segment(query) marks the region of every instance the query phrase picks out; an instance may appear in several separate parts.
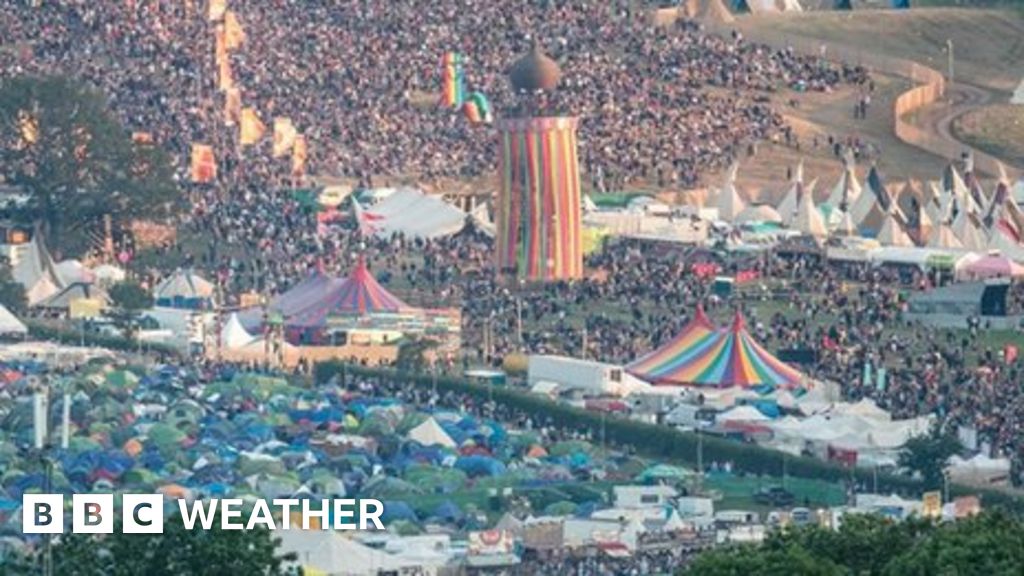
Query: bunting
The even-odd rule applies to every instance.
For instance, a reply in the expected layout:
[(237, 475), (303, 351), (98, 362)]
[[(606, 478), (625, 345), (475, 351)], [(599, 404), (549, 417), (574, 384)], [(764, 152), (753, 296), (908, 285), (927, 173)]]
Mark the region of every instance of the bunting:
[(224, 13), (224, 24), (225, 46), (227, 50), (235, 50), (241, 47), (246, 40), (246, 36), (236, 14), (233, 11), (229, 10)]
[(245, 146), (254, 145), (262, 139), (266, 129), (264, 124), (260, 119), (255, 109), (251, 107), (242, 108), (240, 119), (240, 145)]
[(199, 144), (193, 144), (191, 152), (191, 178), (194, 183), (207, 183), (213, 181), (217, 175), (217, 167), (214, 152), (211, 146)]
[(273, 157), (277, 158), (287, 155), (293, 148), (298, 134), (290, 119), (286, 117), (279, 117), (274, 119), (273, 130)]

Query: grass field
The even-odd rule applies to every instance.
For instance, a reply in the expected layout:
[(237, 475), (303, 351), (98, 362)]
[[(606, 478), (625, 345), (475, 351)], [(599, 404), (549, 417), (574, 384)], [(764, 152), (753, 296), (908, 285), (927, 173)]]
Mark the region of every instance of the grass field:
[(1024, 166), (1024, 106), (1005, 104), (999, 104), (967, 112), (955, 120), (952, 127), (957, 138), (973, 146), (993, 155), (1005, 158), (1015, 165)]

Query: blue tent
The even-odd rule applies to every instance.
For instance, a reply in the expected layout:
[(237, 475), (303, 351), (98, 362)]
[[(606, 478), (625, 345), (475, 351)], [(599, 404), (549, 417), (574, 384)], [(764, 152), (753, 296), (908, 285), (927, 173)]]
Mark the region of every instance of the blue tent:
[(490, 476), (497, 476), (503, 474), (506, 469), (504, 464), (494, 458), (478, 455), (473, 455), (458, 458), (455, 463), (454, 467), (466, 473), (469, 477)]
[(464, 515), (459, 507), (450, 500), (446, 500), (438, 505), (434, 511), (433, 516), (444, 521), (454, 523), (461, 521), (463, 519)]
[(411, 506), (404, 501), (383, 501), (384, 512), (381, 517), (382, 522), (387, 523), (399, 520), (405, 520), (418, 523), (419, 519)]

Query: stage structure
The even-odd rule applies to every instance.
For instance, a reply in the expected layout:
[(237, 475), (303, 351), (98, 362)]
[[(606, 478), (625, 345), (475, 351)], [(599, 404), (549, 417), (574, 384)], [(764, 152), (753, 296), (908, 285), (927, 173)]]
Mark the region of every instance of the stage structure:
[(578, 121), (576, 117), (560, 115), (553, 110), (549, 100), (560, 79), (561, 73), (558, 65), (535, 42), (530, 52), (513, 65), (509, 77), (517, 99), (516, 106), (497, 122), (500, 141), (499, 176), (499, 194), (497, 203), (496, 266), (503, 272), (514, 272), (519, 278), (531, 281), (554, 281), (581, 278), (583, 273), (583, 252), (581, 226), (581, 197), (576, 132)]

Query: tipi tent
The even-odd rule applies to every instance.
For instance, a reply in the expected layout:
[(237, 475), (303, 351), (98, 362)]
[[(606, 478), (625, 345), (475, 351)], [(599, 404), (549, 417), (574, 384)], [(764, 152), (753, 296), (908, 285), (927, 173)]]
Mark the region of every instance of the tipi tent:
[(776, 210), (767, 204), (760, 204), (747, 206), (735, 219), (735, 223), (756, 222), (782, 223), (782, 218)]
[(433, 417), (428, 417), (424, 422), (410, 430), (408, 434), (409, 439), (413, 440), (424, 446), (431, 446), (436, 445), (448, 448), (456, 448), (457, 444)]
[(734, 22), (735, 18), (724, 5), (723, 0), (692, 0), (689, 2), (690, 12), (687, 16), (692, 19), (728, 24)]
[(60, 279), (51, 257), (39, 237), (37, 233), (27, 244), (22, 245), (17, 248), (16, 259), (12, 269), (13, 279), (24, 287), (29, 305), (33, 305), (58, 292), (64, 285)]
[(942, 224), (933, 228), (927, 242), (927, 246), (931, 248), (952, 249), (960, 249), (964, 246), (951, 228), (947, 224)]
[(56, 273), (62, 284), (67, 285), (77, 282), (91, 282), (93, 279), (92, 271), (87, 268), (78, 260), (71, 259), (56, 264), (55, 269)]
[(158, 306), (187, 309), (200, 309), (209, 307), (215, 291), (215, 285), (188, 270), (178, 269), (171, 275), (158, 284), (154, 291), (154, 298)]
[(988, 246), (988, 240), (981, 228), (976, 216), (965, 211), (960, 211), (953, 222), (952, 229), (963, 246), (966, 250), (981, 251), (986, 250)]
[(781, 11), (786, 12), (801, 12), (804, 10), (798, 0), (780, 0), (780, 5)]
[(734, 163), (728, 171), (725, 183), (718, 196), (717, 203), (718, 219), (732, 223), (745, 207), (745, 204), (739, 195), (735, 185), (739, 167), (738, 163)]
[(832, 229), (832, 234), (840, 236), (856, 236), (858, 232), (857, 228), (849, 212), (848, 212), (837, 209), (831, 215), (838, 215), (835, 226)]
[(1012, 96), (1009, 103), (1016, 105), (1024, 105), (1024, 79), (1022, 79), (1020, 83), (1017, 87)]
[(803, 161), (801, 160), (797, 165), (790, 180), (790, 186), (783, 198), (777, 206), (777, 210), (782, 218), (784, 223), (789, 224), (795, 215), (799, 200), (800, 188), (803, 182)]
[(821, 213), (816, 206), (813, 199), (812, 194), (808, 192), (802, 194), (798, 206), (796, 215), (791, 225), (792, 228), (799, 231), (803, 234), (819, 238), (824, 238), (829, 234)]
[(885, 214), (881, 227), (878, 232), (876, 240), (884, 246), (911, 247), (915, 245), (903, 228), (891, 212)]
[(76, 282), (71, 284), (47, 298), (35, 304), (35, 307), (56, 310), (62, 310), (66, 311), (70, 309), (73, 301), (80, 300), (94, 300), (99, 302), (103, 306), (109, 305), (109, 297), (106, 291), (96, 287), (92, 284), (83, 282)]
[(832, 191), (827, 202), (834, 209), (841, 208), (845, 205), (848, 212), (860, 196), (862, 191), (861, 186), (856, 177), (852, 161), (849, 161), (844, 164), (844, 169)]
[(28, 331), (27, 327), (4, 306), (0, 303), (0, 336), (15, 335), (27, 335)]

